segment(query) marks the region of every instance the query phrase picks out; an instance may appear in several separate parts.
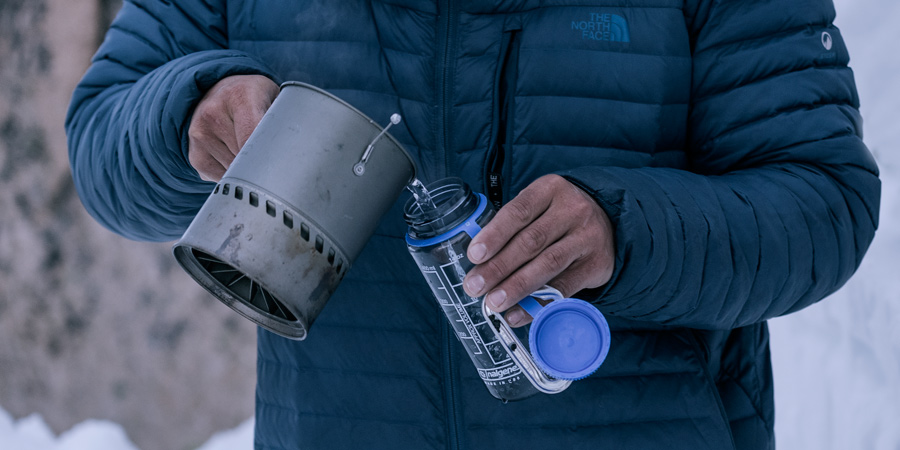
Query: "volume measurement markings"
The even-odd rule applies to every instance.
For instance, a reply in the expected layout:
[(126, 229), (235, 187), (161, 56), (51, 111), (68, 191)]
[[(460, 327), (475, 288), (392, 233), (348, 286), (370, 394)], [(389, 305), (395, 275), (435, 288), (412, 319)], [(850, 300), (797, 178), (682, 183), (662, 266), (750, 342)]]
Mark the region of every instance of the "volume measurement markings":
[(459, 294), (454, 287), (458, 288), (461, 284), (454, 285), (447, 272), (448, 267), (452, 269), (453, 264), (440, 266), (439, 271), (422, 271), (442, 307), (452, 309), (455, 316), (459, 317), (453, 325), (456, 333), (462, 342), (473, 355), (482, 355), (487, 351), (479, 338), (474, 323), (460, 300)]
[(509, 363), (511, 360), (499, 341), (495, 339), (486, 343), (482, 340), (482, 336), (494, 337), (491, 325), (478, 314), (478, 323), (466, 312), (466, 308), (476, 304), (480, 309), (480, 300), (469, 297), (462, 288), (462, 278), (464, 274), (458, 262), (442, 265), (436, 269), (422, 267), (422, 272), (441, 306), (453, 313), (447, 315), (459, 317), (452, 324), (455, 332), (462, 343), (472, 355), (487, 355), (495, 366)]
[[(495, 367), (512, 363), (511, 357), (506, 353), (498, 339), (486, 343), (482, 340), (482, 336), (493, 336), (494, 332), (486, 319), (480, 314), (476, 315), (483, 320), (476, 324), (466, 310), (462, 310), (459, 321), (467, 330), (475, 329), (474, 333), (470, 330), (469, 335), (474, 336), (473, 340), (479, 354), (486, 353)], [(476, 305), (476, 310), (480, 311), (480, 299), (468, 296), (462, 288), (465, 273), (459, 261), (461, 260), (448, 249), (453, 262), (439, 266), (447, 282), (451, 287), (450, 291), (456, 300), (455, 304), (465, 307)]]

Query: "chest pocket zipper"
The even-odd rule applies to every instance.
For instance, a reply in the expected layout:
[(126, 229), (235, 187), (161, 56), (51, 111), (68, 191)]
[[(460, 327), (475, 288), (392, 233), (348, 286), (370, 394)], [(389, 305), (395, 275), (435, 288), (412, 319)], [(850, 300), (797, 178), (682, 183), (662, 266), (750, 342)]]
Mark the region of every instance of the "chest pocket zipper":
[(508, 162), (508, 155), (511, 147), (513, 135), (516, 81), (518, 64), (520, 29), (504, 30), (501, 41), (501, 50), (494, 84), (493, 105), (493, 128), (485, 166), (485, 190), (488, 200), (492, 202), (495, 208), (499, 209), (505, 201), (503, 188), (504, 184), (503, 169)]

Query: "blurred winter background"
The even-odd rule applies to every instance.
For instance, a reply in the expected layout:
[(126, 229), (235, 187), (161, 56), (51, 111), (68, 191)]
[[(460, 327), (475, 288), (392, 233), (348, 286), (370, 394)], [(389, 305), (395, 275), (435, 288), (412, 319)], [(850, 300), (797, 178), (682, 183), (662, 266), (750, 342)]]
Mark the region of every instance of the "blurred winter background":
[[(119, 5), (119, 0), (0, 0), (0, 277), (0, 450), (231, 450), (251, 448), (255, 351), (254, 327), (209, 297), (176, 267), (167, 244), (133, 243), (117, 237), (95, 224), (78, 203), (69, 174), (62, 125), (69, 96)], [(900, 155), (897, 151), (900, 140), (900, 54), (896, 26), (900, 21), (900, 3), (895, 0), (836, 0), (839, 25), (849, 46), (861, 98), (867, 141), (882, 169), (883, 191), (880, 231), (858, 274), (834, 296), (801, 312), (771, 321), (773, 363), (776, 381), (778, 448), (833, 450), (859, 449), (900, 450), (900, 333), (895, 323), (900, 317), (900, 225)]]

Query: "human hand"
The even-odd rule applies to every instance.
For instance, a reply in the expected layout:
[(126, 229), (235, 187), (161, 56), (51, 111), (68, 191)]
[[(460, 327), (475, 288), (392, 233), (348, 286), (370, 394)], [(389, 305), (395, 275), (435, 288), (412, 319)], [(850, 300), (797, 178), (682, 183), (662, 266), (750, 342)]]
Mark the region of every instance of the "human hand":
[(224, 78), (215, 84), (204, 96), (195, 108), (188, 130), (189, 142), (189, 162), (204, 181), (219, 181), (280, 91), (278, 85), (268, 78), (260, 75), (236, 75)]
[(491, 309), (498, 312), (509, 310), (506, 315), (507, 322), (514, 327), (526, 325), (533, 319), (517, 305), (518, 301), (546, 284), (556, 287), (566, 298), (583, 289), (603, 286), (611, 277), (614, 265), (614, 236), (611, 223), (605, 212), (587, 193), (558, 175), (547, 175), (537, 180), (521, 191), (519, 195), (498, 211), (496, 215), (471, 241), (467, 250), (468, 259), (477, 265), (465, 276), (463, 288), (470, 296), (477, 297), (488, 293), (485, 299)]

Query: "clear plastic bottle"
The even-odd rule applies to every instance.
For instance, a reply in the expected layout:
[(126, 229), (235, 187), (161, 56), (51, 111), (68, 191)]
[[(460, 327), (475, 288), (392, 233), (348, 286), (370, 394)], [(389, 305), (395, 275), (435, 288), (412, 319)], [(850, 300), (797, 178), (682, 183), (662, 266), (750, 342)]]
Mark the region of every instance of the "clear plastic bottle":
[(484, 195), (475, 193), (459, 178), (447, 178), (426, 186), (428, 198), (410, 199), (405, 208), (405, 218), (409, 227), (407, 238), (408, 249), (428, 283), (454, 331), (476, 367), (479, 374), (492, 395), (500, 400), (519, 400), (539, 392), (510, 354), (509, 348), (494, 332), (499, 324), (486, 319), (482, 307), (483, 299), (470, 297), (463, 290), (462, 285), (465, 275), (474, 265), (466, 257), (466, 250), (472, 238), (496, 213)]

